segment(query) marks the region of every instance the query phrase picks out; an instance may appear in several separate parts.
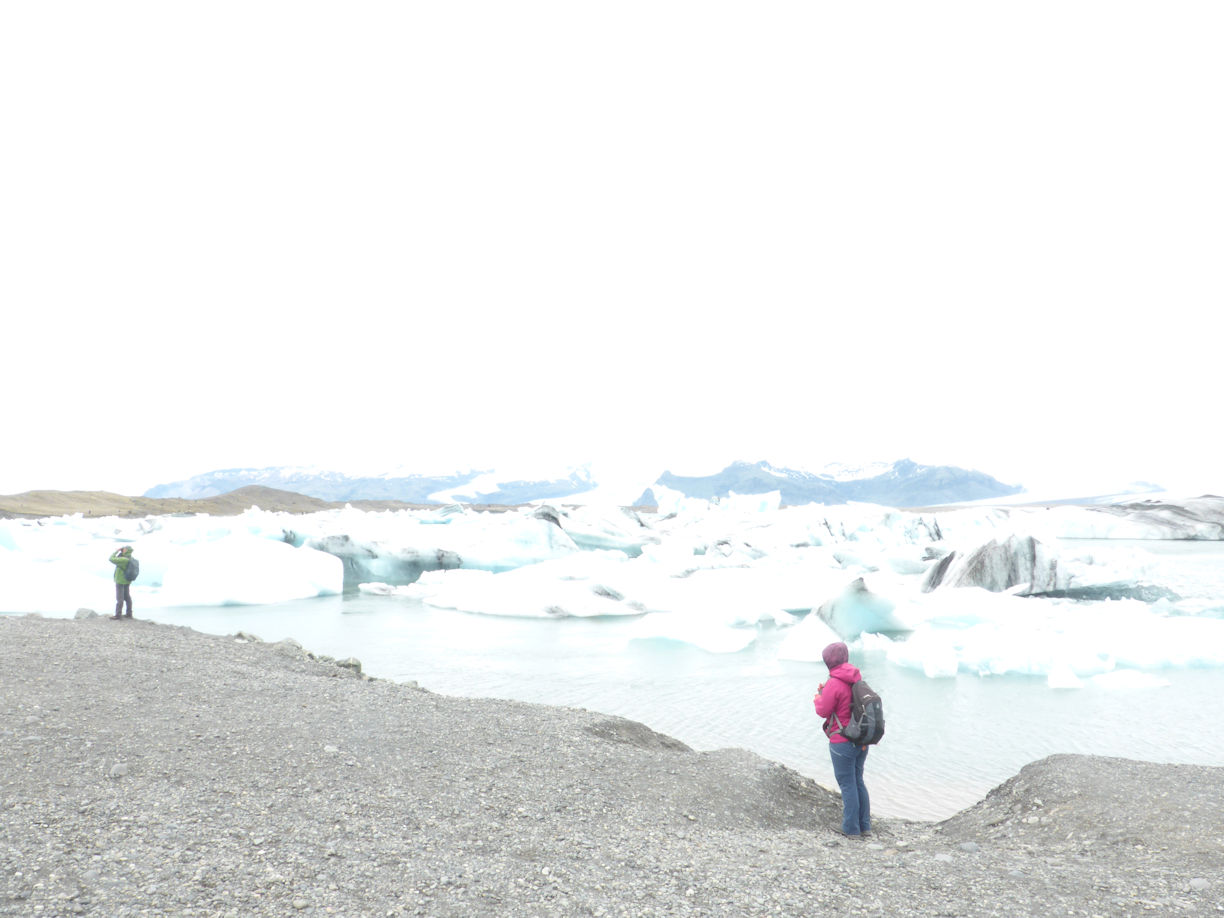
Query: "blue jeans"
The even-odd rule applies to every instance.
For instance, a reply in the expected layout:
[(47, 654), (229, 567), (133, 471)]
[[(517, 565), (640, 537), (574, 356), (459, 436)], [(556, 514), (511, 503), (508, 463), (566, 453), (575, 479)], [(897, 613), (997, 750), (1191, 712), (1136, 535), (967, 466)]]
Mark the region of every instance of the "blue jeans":
[(871, 828), (869, 795), (863, 780), (864, 766), (868, 751), (866, 747), (859, 747), (849, 743), (829, 743), (834, 774), (840, 789), (843, 802), (843, 816), (842, 831), (849, 836), (869, 832)]

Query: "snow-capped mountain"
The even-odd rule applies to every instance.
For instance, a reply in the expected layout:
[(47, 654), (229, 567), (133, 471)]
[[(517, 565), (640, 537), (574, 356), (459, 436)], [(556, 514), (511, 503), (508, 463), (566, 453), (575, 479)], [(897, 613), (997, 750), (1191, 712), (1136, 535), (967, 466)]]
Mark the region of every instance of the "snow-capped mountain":
[[(649, 507), (657, 503), (652, 487), (663, 487), (690, 497), (709, 499), (780, 491), (783, 505), (816, 503), (839, 504), (854, 501), (901, 507), (925, 506), (1006, 497), (1020, 493), (1023, 488), (1005, 484), (984, 473), (948, 466), (924, 466), (905, 459), (888, 465), (866, 467), (857, 471), (838, 467), (815, 473), (777, 467), (765, 462), (736, 462), (712, 475), (689, 477), (664, 472), (653, 481), (642, 481), (620, 501)], [(152, 488), (144, 496), (198, 498), (218, 495), (249, 485), (262, 485), (331, 501), (392, 500), (421, 504), (457, 502), (479, 504), (512, 505), (538, 501), (587, 502), (584, 498), (602, 490), (586, 465), (559, 477), (534, 479), (502, 477), (492, 470), (474, 470), (445, 475), (404, 474), (351, 477), (341, 472), (289, 467), (220, 470)]]
[[(665, 472), (655, 484), (692, 496), (710, 499), (725, 497), (731, 493), (750, 494), (780, 491), (783, 505), (796, 505), (812, 503), (839, 504), (854, 501), (901, 507), (928, 506), (1010, 496), (1021, 492), (1023, 488), (1005, 484), (984, 473), (948, 466), (926, 466), (904, 459), (887, 466), (867, 467), (860, 472), (861, 477), (853, 477), (842, 467), (835, 474), (806, 472), (775, 467), (765, 462), (735, 462), (718, 474), (701, 477), (684, 477)], [(654, 503), (650, 493), (643, 495), (644, 503)]]

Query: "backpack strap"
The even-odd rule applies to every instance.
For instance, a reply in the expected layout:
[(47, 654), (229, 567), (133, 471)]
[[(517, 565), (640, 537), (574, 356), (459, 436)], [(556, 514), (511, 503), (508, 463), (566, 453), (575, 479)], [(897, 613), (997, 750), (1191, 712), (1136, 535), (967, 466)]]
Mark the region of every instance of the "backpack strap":
[[(844, 726), (834, 711), (826, 720), (824, 724), (824, 731), (827, 737), (831, 737), (836, 734), (840, 734)], [(833, 728), (833, 722), (836, 722), (836, 729)]]

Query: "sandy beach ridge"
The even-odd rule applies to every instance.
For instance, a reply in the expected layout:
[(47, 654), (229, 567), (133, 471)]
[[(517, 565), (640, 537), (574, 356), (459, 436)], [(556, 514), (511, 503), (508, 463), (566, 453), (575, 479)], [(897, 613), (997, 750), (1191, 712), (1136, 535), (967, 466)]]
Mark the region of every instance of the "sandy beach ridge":
[(35, 519), (80, 514), (89, 517), (114, 516), (128, 518), (161, 515), (208, 514), (218, 516), (238, 515), (254, 506), (269, 511), (308, 513), (351, 506), (366, 510), (409, 509), (437, 509), (437, 505), (424, 505), (398, 501), (366, 500), (332, 502), (288, 491), (261, 486), (248, 486), (214, 497), (195, 499), (128, 496), (106, 491), (80, 491), (34, 490), (12, 495), (0, 495), (0, 518)]

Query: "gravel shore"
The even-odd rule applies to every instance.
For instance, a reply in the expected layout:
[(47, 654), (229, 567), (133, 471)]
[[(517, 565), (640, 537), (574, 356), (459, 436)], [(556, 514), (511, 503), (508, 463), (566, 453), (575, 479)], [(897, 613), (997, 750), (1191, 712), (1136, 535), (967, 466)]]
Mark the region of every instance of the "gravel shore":
[(839, 797), (789, 769), (739, 749), (698, 753), (635, 722), (582, 710), (442, 696), (409, 685), (363, 678), (355, 662), (316, 657), (292, 642), (264, 643), (250, 636), (219, 637), (142, 621), (116, 621), (84, 612), (77, 620), (0, 616), (0, 916), (198, 916), (803, 916), (844, 914), (894, 916), (1224, 914), (1224, 768), (1161, 765), (1086, 756), (1057, 756), (1034, 762), (975, 806), (939, 824), (880, 819), (869, 839), (845, 839), (831, 830), (841, 814)]

